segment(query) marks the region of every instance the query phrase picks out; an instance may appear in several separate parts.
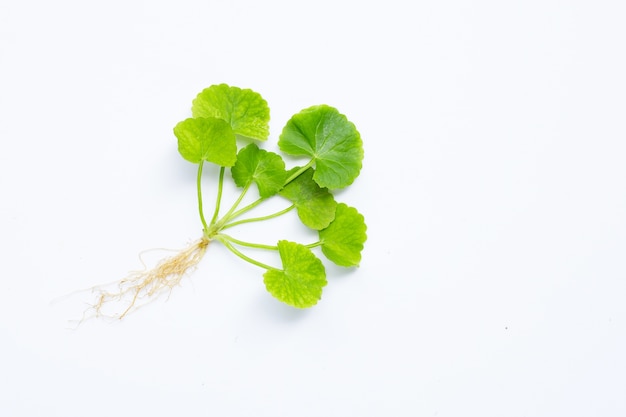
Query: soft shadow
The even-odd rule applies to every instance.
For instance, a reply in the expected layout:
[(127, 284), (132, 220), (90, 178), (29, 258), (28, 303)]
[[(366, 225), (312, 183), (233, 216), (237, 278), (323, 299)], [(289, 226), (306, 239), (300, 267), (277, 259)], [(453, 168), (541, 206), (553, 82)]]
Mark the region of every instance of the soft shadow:
[(344, 267), (338, 266), (329, 262), (325, 264), (327, 279), (330, 285), (334, 279), (343, 279), (358, 272), (360, 268), (356, 267)]
[(260, 294), (254, 307), (257, 311), (261, 311), (271, 319), (280, 321), (286, 323), (298, 322), (303, 319), (309, 314), (311, 309), (301, 309), (292, 307), (277, 300), (267, 293)]

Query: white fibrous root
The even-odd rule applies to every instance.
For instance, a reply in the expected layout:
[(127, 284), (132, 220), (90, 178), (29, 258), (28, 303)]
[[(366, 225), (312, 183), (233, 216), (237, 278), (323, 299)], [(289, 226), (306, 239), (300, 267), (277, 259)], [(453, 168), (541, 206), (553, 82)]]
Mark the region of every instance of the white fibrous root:
[(202, 238), (179, 252), (175, 255), (162, 260), (153, 268), (133, 272), (113, 286), (113, 288), (108, 290), (104, 287), (95, 287), (91, 289), (97, 296), (96, 301), (90, 308), (91, 312), (97, 317), (105, 316), (121, 319), (142, 306), (155, 300), (165, 293), (169, 294), (174, 287), (178, 286), (185, 275), (195, 269), (204, 256), (209, 242), (207, 238)]

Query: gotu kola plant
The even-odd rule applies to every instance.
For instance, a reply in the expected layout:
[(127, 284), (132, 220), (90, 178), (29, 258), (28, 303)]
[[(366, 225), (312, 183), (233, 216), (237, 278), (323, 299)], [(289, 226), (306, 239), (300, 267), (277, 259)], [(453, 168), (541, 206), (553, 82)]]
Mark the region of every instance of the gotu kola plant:
[[(186, 273), (198, 265), (211, 242), (219, 242), (238, 257), (264, 270), (263, 278), (267, 291), (280, 301), (298, 308), (309, 308), (317, 303), (327, 282), (325, 265), (314, 252), (319, 250), (328, 260), (342, 267), (354, 267), (359, 265), (366, 236), (364, 217), (354, 208), (336, 201), (332, 191), (349, 187), (360, 173), (363, 156), (362, 140), (354, 124), (336, 109), (327, 105), (318, 105), (307, 108), (292, 116), (283, 129), (278, 141), (278, 147), (285, 154), (306, 163), (289, 169), (280, 155), (260, 148), (257, 144), (269, 138), (269, 107), (261, 95), (251, 90), (220, 84), (203, 89), (192, 102), (192, 116), (178, 123), (173, 130), (178, 142), (178, 151), (185, 160), (197, 165), (197, 194), (199, 215), (203, 230), (202, 237), (172, 257), (164, 259), (151, 269), (133, 273), (118, 283), (112, 291), (97, 288), (97, 299), (93, 307), (97, 315), (103, 314), (104, 307), (113, 304), (122, 310), (113, 315), (120, 318), (142, 305), (178, 285)], [(319, 239), (308, 244), (279, 239), (276, 244), (246, 242), (233, 237), (227, 230), (247, 223), (264, 221), (286, 214), (294, 209), (303, 225), (316, 231)], [(216, 164), (219, 168), (215, 205), (210, 221), (205, 216), (202, 192), (203, 167), (207, 163)], [(220, 216), (223, 190), (227, 169), (237, 187), (241, 188), (240, 194), (226, 213)], [(259, 217), (245, 217), (249, 212), (272, 198), (285, 199), (287, 207), (277, 212)], [(268, 265), (245, 254), (247, 247), (277, 252), (281, 266)], [(256, 188), (259, 198), (240, 208), (245, 195)], [(239, 146), (240, 141), (248, 144)]]

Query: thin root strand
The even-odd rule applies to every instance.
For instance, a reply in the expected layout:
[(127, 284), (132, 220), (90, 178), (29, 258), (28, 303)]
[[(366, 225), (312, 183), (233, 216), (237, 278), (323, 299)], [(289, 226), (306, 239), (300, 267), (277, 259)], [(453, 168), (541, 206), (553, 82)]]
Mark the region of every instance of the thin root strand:
[[(107, 316), (121, 319), (131, 312), (148, 303), (155, 300), (163, 294), (171, 292), (174, 287), (178, 286), (186, 274), (197, 267), (205, 253), (209, 242), (205, 237), (190, 245), (173, 256), (164, 259), (151, 269), (133, 272), (119, 282), (114, 290), (107, 290), (102, 287), (93, 287), (93, 292), (97, 294), (96, 301), (90, 308), (96, 316)], [(119, 309), (121, 313), (106, 314), (105, 309), (109, 311)]]

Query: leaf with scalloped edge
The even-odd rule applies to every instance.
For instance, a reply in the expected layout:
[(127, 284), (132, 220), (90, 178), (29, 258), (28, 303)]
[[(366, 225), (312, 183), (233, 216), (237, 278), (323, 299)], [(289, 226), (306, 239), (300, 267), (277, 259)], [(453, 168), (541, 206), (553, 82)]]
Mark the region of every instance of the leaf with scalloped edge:
[(319, 231), (319, 235), (321, 243), (322, 251), (326, 257), (337, 265), (347, 267), (359, 265), (361, 258), (361, 252), (367, 237), (366, 232), (367, 228), (362, 215), (355, 208), (350, 207), (343, 203), (338, 203), (335, 218), (326, 229)]
[(194, 118), (201, 117), (216, 117), (224, 120), (229, 123), (235, 134), (244, 137), (263, 141), (268, 139), (269, 129), (270, 111), (267, 103), (260, 94), (248, 89), (243, 89), (225, 84), (211, 85), (199, 93), (192, 103), (192, 114)]
[(325, 269), (323, 263), (314, 255), (312, 251), (303, 245), (281, 239), (278, 243), (278, 248), (284, 270), (272, 269), (267, 270), (264, 275), (264, 281), (267, 291), (279, 300), (289, 305), (300, 308), (306, 308), (314, 306), (321, 298), (323, 288), (327, 283)]
[(237, 147), (235, 135), (229, 125), (221, 119), (215, 118), (189, 118), (178, 123), (174, 128), (174, 133), (178, 140), (178, 149), (183, 158), (193, 163), (198, 163), (203, 160), (211, 162), (221, 166), (231, 166), (236, 162)]
[(276, 194), (284, 185), (286, 178), (285, 164), (280, 155), (260, 149), (256, 144), (252, 143), (240, 150), (237, 156), (237, 161), (231, 170), (232, 176), (237, 186), (244, 187), (252, 182), (256, 183), (261, 197), (266, 198)]
[[(312, 179), (314, 170), (309, 168), (288, 184), (278, 193), (294, 203), (296, 207), (298, 215), (303, 224), (312, 229), (319, 230), (326, 228), (333, 221), (337, 204), (333, 196), (326, 188), (322, 188)], [(297, 168), (290, 171), (297, 170)]]
[(335, 108), (325, 105), (318, 105), (303, 110), (292, 117), (285, 126), (280, 136), (278, 144), (281, 150), (287, 154), (295, 156), (308, 156), (313, 160), (316, 168), (313, 177), (320, 187), (335, 189), (343, 188), (351, 184), (359, 174), (362, 166), (363, 152), (361, 137), (355, 126), (342, 114)]

